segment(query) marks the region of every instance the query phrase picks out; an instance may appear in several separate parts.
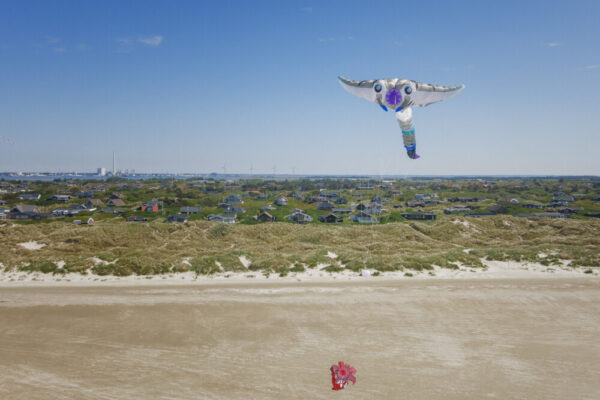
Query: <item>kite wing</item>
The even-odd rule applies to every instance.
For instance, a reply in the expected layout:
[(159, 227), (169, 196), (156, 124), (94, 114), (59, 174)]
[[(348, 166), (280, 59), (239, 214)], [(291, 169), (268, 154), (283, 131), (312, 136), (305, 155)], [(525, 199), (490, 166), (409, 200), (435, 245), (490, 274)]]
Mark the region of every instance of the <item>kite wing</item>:
[(338, 79), (343, 88), (350, 93), (354, 95), (362, 98), (372, 102), (376, 102), (376, 94), (373, 89), (373, 86), (376, 80), (369, 80), (357, 81), (349, 79), (339, 76)]
[(424, 106), (451, 98), (458, 93), (465, 87), (464, 85), (454, 86), (444, 86), (428, 84), (427, 83), (415, 82), (416, 90), (411, 98), (413, 106)]

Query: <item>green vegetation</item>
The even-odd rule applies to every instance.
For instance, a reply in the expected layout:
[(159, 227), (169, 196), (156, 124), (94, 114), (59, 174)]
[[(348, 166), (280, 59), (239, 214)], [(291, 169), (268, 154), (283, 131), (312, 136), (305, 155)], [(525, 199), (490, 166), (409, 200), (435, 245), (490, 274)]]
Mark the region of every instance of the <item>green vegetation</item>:
[[(89, 211), (73, 217), (35, 221), (0, 221), (0, 261), (5, 268), (59, 274), (71, 272), (126, 276), (191, 272), (202, 274), (254, 271), (283, 276), (319, 267), (329, 272), (371, 270), (383, 273), (390, 271), (433, 271), (434, 267), (449, 268), (483, 268), (482, 259), (492, 260), (539, 263), (546, 266), (600, 267), (600, 219), (587, 217), (583, 214), (600, 212), (600, 180), (596, 179), (533, 179), (402, 179), (386, 183), (373, 179), (305, 179), (282, 181), (253, 179), (230, 183), (213, 179), (180, 181), (164, 180), (132, 181), (113, 179), (106, 182), (88, 181), (32, 182), (0, 181), (0, 187), (15, 192), (1, 195), (9, 208), (22, 203), (38, 205), (45, 212), (87, 201), (73, 197), (66, 205), (49, 200), (56, 193), (74, 195), (82, 191), (98, 189), (94, 195), (106, 204), (111, 194), (117, 193), (125, 199), (124, 216), (145, 216), (149, 222), (126, 222), (122, 215)], [(308, 200), (330, 192), (349, 201), (340, 208), (367, 202), (375, 195), (383, 197), (382, 212), (377, 225), (363, 225), (351, 222), (345, 213), (343, 223), (327, 224), (318, 222), (318, 217), (330, 212), (316, 209), (318, 202)], [(547, 204), (565, 192), (575, 200), (569, 203), (574, 213), (570, 219), (539, 219), (517, 218), (513, 214), (537, 212), (541, 210), (524, 208), (525, 203)], [(218, 205), (231, 193), (241, 195), (246, 212), (238, 214), (238, 223), (230, 225), (206, 221), (207, 215), (222, 212)], [(414, 199), (416, 194), (436, 193), (439, 204), (426, 204), (423, 210), (438, 215), (435, 221), (408, 221), (400, 215), (409, 210), (405, 203)], [(465, 217), (459, 214), (445, 215), (443, 210), (456, 204), (446, 199), (477, 196), (481, 201), (462, 205), (471, 205), (474, 212), (486, 212), (488, 207), (501, 204), (503, 214), (478, 218)], [(177, 213), (182, 206), (203, 207), (200, 213), (191, 215), (188, 224), (166, 223), (166, 217)], [(315, 220), (305, 225), (294, 224), (285, 218), (295, 208), (302, 209)], [(142, 212), (137, 209), (141, 202), (158, 199), (164, 203), (159, 213)], [(276, 208), (268, 211), (278, 222), (261, 223), (253, 219), (266, 204)], [(27, 202), (17, 199), (22, 190), (41, 194), (41, 200)], [(27, 250), (18, 244), (34, 240), (48, 245), (38, 250)], [(73, 219), (86, 220), (89, 215), (97, 221), (93, 226), (72, 224)], [(274, 207), (273, 202), (281, 194), (287, 194), (288, 205)], [(250, 263), (246, 269), (239, 257), (245, 257)], [(519, 204), (503, 201), (518, 197)], [(337, 254), (337, 258), (329, 258), (329, 252)], [(366, 191), (357, 186), (371, 186)], [(299, 193), (303, 198), (291, 197)]]

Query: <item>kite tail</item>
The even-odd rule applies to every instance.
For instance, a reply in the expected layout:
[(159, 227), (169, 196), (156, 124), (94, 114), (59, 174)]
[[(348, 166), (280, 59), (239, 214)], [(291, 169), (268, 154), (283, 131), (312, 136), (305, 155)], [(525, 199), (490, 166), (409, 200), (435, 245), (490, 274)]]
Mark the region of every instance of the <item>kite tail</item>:
[(404, 147), (406, 148), (409, 158), (414, 159), (420, 158), (416, 153), (416, 147), (415, 130), (411, 114), (410, 117), (406, 119), (402, 119), (398, 118), (398, 120), (403, 136)]

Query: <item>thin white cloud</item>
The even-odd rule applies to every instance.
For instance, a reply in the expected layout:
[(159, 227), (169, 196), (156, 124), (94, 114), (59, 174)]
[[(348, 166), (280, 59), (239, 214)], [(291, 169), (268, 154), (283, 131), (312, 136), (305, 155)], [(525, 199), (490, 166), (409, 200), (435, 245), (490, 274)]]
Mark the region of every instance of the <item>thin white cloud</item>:
[(57, 53), (62, 53), (66, 52), (66, 48), (64, 46), (60, 46), (58, 47), (54, 47), (52, 50)]
[(557, 42), (548, 42), (546, 45), (546, 46), (551, 48), (552, 47), (560, 47), (561, 45), (561, 43)]
[(324, 38), (319, 38), (318, 41), (321, 42), (332, 42), (336, 40), (335, 38), (331, 37), (322, 37)]
[(312, 7), (305, 7), (301, 8), (301, 12), (302, 11), (306, 13), (312, 13), (313, 9)]
[(54, 37), (48, 37), (47, 39), (47, 43), (51, 44), (55, 44), (60, 42), (60, 38)]
[(160, 45), (161, 44), (163, 40), (163, 36), (159, 35), (155, 35), (155, 36), (139, 38), (137, 41), (142, 44), (155, 47)]
[(600, 64), (596, 64), (592, 65), (588, 65), (583, 68), (589, 70), (600, 69)]

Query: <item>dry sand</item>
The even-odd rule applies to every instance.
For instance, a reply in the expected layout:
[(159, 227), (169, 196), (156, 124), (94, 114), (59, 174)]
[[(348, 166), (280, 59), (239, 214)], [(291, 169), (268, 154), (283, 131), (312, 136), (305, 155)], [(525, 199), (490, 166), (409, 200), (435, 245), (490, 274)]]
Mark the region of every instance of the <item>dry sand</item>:
[[(261, 282), (194, 286), (0, 287), (0, 399), (313, 399), (328, 398), (469, 399), (600, 399), (600, 279), (594, 277), (576, 278), (546, 274), (542, 278), (488, 279), (367, 280), (352, 282), (314, 283)], [(329, 365), (341, 359), (357, 367), (357, 384), (341, 392), (330, 391)]]

